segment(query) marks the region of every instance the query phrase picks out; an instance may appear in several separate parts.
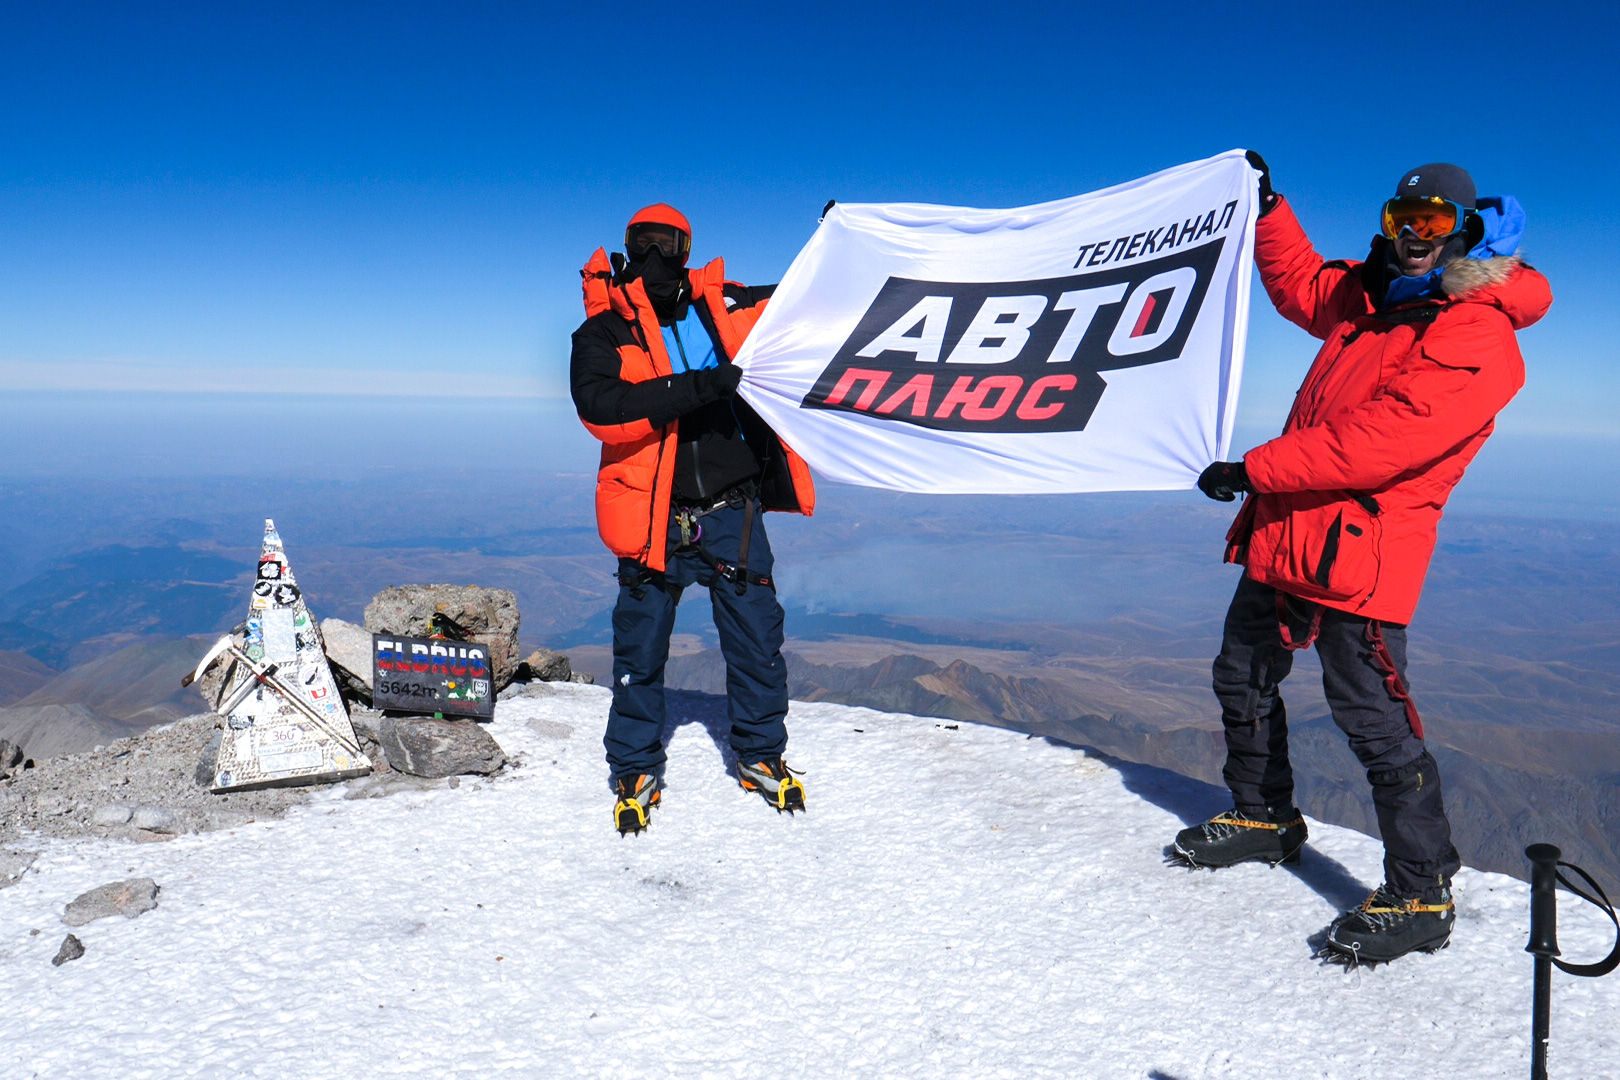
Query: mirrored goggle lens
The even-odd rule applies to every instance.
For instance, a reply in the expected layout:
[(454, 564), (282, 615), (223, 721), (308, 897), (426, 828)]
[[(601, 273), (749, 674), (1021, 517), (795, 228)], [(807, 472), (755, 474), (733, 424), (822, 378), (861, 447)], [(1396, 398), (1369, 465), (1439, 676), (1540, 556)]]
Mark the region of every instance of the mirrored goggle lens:
[(1435, 197), (1398, 197), (1385, 202), (1382, 218), (1383, 232), (1388, 239), (1395, 239), (1405, 230), (1410, 230), (1418, 239), (1430, 240), (1442, 238), (1458, 231), (1463, 222), (1463, 210), (1457, 203)]
[(633, 258), (642, 257), (655, 248), (667, 259), (676, 259), (684, 261), (689, 253), (689, 238), (682, 230), (660, 223), (643, 223), (630, 226), (626, 234), (626, 251)]

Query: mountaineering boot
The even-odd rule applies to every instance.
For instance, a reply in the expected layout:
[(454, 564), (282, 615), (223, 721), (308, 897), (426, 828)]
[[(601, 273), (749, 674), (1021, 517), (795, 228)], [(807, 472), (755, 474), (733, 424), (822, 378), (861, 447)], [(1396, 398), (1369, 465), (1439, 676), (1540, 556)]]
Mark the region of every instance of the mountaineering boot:
[(1433, 900), (1400, 897), (1386, 883), (1374, 891), (1362, 905), (1338, 916), (1330, 926), (1325, 944), (1327, 949), (1353, 962), (1366, 963), (1388, 962), (1415, 950), (1434, 951), (1447, 945), (1455, 919), (1454, 907), (1449, 888), (1443, 888)]
[(1249, 861), (1263, 861), (1274, 866), (1280, 863), (1298, 861), (1308, 834), (1304, 819), (1295, 807), (1270, 808), (1263, 817), (1253, 817), (1234, 809), (1178, 833), (1173, 846), (1176, 853), (1192, 867), (1221, 868)]
[(647, 827), (651, 808), (660, 802), (662, 781), (656, 774), (628, 774), (615, 778), (613, 785), (616, 797), (614, 812), (615, 825), (621, 835), (640, 832)]
[(780, 758), (771, 758), (750, 764), (739, 763), (739, 782), (744, 789), (761, 793), (779, 812), (786, 811), (791, 812), (805, 810), (803, 785)]

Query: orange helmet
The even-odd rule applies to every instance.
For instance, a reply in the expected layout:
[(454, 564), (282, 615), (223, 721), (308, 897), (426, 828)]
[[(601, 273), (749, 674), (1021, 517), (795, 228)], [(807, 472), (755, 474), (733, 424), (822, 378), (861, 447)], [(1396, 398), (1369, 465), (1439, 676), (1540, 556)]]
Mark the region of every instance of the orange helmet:
[(657, 248), (663, 257), (684, 266), (690, 254), (691, 238), (691, 227), (687, 219), (681, 212), (666, 204), (659, 203), (642, 208), (632, 216), (625, 230), (625, 251), (632, 262), (639, 261), (653, 248)]

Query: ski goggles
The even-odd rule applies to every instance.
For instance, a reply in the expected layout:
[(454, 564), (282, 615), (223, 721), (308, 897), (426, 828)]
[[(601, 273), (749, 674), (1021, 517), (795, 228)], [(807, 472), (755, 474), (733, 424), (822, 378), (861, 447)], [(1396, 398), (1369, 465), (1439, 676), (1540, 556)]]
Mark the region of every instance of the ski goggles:
[(656, 248), (666, 260), (673, 260), (684, 266), (690, 251), (690, 236), (675, 226), (658, 222), (642, 222), (628, 226), (625, 236), (626, 252), (633, 262), (642, 258)]
[(1453, 235), (1463, 228), (1467, 211), (1458, 203), (1438, 197), (1399, 196), (1386, 201), (1382, 210), (1382, 232), (1386, 238), (1394, 240), (1407, 230), (1420, 240), (1436, 240)]

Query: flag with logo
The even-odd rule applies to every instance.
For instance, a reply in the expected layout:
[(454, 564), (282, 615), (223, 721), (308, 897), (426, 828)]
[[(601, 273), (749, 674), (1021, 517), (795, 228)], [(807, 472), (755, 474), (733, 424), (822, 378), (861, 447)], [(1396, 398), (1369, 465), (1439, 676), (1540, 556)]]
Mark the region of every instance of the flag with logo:
[(820, 474), (838, 481), (903, 491), (934, 493), (1048, 493), (1189, 488), (1205, 465), (1227, 456), (1244, 354), (1258, 174), (1236, 150), (1094, 193), (1018, 209), (989, 210), (914, 204), (842, 204), (833, 206), (785, 276), (738, 356), (744, 399)]

